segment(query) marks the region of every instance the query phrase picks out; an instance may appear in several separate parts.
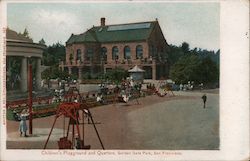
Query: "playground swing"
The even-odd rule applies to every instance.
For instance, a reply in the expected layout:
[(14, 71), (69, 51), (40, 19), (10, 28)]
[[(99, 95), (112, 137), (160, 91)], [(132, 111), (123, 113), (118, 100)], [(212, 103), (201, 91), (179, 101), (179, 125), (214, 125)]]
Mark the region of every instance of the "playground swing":
[[(97, 135), (99, 141), (101, 145), (102, 149), (104, 149), (104, 147), (99, 134), (96, 127), (91, 113), (86, 105), (85, 105), (78, 103), (73, 102), (69, 102), (67, 103), (61, 103), (58, 107), (54, 121), (51, 129), (47, 139), (44, 146), (44, 149), (46, 149), (49, 140), (53, 130), (56, 122), (59, 117), (63, 116), (63, 135), (64, 136), (59, 139), (58, 144), (59, 149), (90, 149), (90, 145), (85, 145), (84, 142), (84, 115), (88, 115)], [(65, 128), (66, 118), (69, 118), (66, 134), (65, 136)], [(70, 130), (70, 126), (72, 126), (71, 137), (71, 141), (69, 137)], [(80, 129), (80, 125), (82, 125), (82, 133), (81, 135)], [(82, 114), (81, 116), (80, 118), (80, 113)], [(82, 122), (79, 121), (82, 120)]]

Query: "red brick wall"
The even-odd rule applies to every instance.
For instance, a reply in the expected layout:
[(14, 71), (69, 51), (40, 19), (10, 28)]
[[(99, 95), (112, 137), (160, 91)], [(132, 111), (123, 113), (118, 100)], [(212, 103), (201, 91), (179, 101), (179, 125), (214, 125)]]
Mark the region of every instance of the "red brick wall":
[[(148, 42), (149, 46), (153, 46), (152, 45), (157, 48), (157, 51), (158, 53), (161, 52), (166, 54), (168, 50), (168, 45), (166, 41), (159, 25), (157, 21), (157, 24), (156, 24), (154, 29), (151, 34), (149, 40), (148, 38)], [(161, 51), (162, 50), (164, 51)]]
[[(76, 62), (77, 54), (77, 50), (80, 49), (81, 51), (81, 58), (83, 61), (86, 60), (86, 55), (85, 55), (87, 51), (88, 48), (92, 48), (93, 50), (93, 54), (94, 52), (93, 59), (94, 57), (93, 61), (95, 61), (95, 62), (100, 60), (100, 54), (99, 54), (101, 50), (100, 48), (100, 44), (92, 43), (86, 43), (82, 44), (77, 44), (67, 45), (66, 48), (66, 64), (69, 65), (70, 63), (70, 55), (72, 52), (74, 59), (71, 61)], [(73, 64), (74, 66), (74, 63)]]
[(125, 46), (129, 46), (130, 47), (131, 57), (131, 61), (134, 62), (139, 61), (136, 58), (136, 46), (138, 45), (142, 45), (143, 49), (143, 58), (149, 57), (148, 56), (148, 47), (147, 42), (120, 42), (118, 43), (104, 43), (100, 46), (102, 47), (106, 47), (107, 49), (107, 60), (108, 64), (111, 63), (115, 63), (115, 60), (112, 60), (112, 48), (116, 46), (118, 46), (117, 47), (119, 51), (119, 57), (118, 61), (121, 62), (124, 60), (124, 50)]
[(73, 58), (72, 62), (73, 60), (73, 66), (76, 61), (77, 55), (77, 49), (80, 49), (81, 51), (81, 59), (84, 60), (85, 45), (83, 44), (73, 44), (71, 45), (67, 45), (66, 48), (66, 64), (68, 65), (70, 64), (70, 60), (69, 57), (70, 59), (70, 54), (73, 54)]

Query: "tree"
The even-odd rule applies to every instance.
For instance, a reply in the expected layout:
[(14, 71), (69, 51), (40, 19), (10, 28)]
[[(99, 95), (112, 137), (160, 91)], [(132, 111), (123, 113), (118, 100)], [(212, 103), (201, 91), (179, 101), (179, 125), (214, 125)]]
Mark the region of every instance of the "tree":
[(170, 47), (170, 51), (168, 57), (170, 65), (171, 65), (175, 64), (178, 60), (178, 59), (184, 55), (184, 53), (183, 53), (181, 48), (173, 45), (168, 46)]
[(28, 38), (29, 38), (29, 33), (27, 29), (28, 28), (25, 28), (23, 34), (22, 35)]
[(183, 56), (171, 67), (170, 72), (170, 78), (174, 80), (177, 83), (184, 83), (190, 81), (196, 81), (198, 78), (197, 67), (199, 66), (200, 62), (199, 57), (193, 54), (191, 55), (187, 55)]
[(216, 63), (212, 61), (212, 59), (208, 56), (205, 58), (204, 58), (198, 67), (199, 82), (202, 82), (207, 84), (208, 83), (218, 83), (219, 81), (219, 69)]
[(121, 79), (126, 79), (124, 78), (128, 77), (128, 71), (125, 70), (121, 68), (116, 68), (116, 69), (108, 71), (106, 72), (104, 77), (106, 78), (104, 79), (111, 81), (116, 83), (114, 84), (118, 84), (123, 80)]
[(43, 38), (39, 41), (39, 44), (45, 45), (46, 44)]
[(187, 42), (183, 42), (181, 47), (182, 51), (186, 54), (187, 52), (188, 54), (190, 49), (189, 48), (189, 44)]
[(48, 46), (48, 48), (44, 51), (43, 56), (43, 60), (42, 60), (44, 65), (48, 66), (52, 66), (52, 65), (60, 63), (59, 62), (59, 60), (65, 60), (65, 56), (66, 54), (65, 50), (65, 46), (59, 43), (58, 43)]
[(172, 79), (177, 83), (186, 83), (189, 81), (193, 81), (197, 83), (203, 83), (207, 85), (210, 84), (218, 84), (219, 80), (219, 68), (217, 64), (212, 60), (210, 56), (208, 56), (204, 59), (200, 59), (197, 55), (193, 54), (189, 55), (186, 55), (182, 57), (171, 67), (170, 72), (170, 78)]
[(55, 65), (53, 66), (52, 66), (48, 68), (42, 72), (42, 79), (48, 79), (46, 78), (54, 79), (58, 78), (62, 79), (66, 80), (65, 79), (69, 77), (69, 75), (66, 71), (62, 71)]

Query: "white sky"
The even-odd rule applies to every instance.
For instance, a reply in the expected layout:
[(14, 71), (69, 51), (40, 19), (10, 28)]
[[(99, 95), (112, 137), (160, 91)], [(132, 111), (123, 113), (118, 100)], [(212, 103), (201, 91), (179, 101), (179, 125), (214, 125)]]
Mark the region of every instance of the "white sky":
[(27, 28), (34, 41), (37, 42), (43, 37), (47, 45), (59, 42), (64, 44), (73, 32), (75, 34), (83, 33), (94, 25), (96, 26), (100, 25), (100, 18), (105, 16), (107, 25), (112, 24), (130, 23), (135, 22), (152, 21), (158, 18), (158, 20), (164, 35), (168, 43), (179, 46), (184, 41), (190, 43), (190, 48), (194, 48), (194, 47), (211, 50), (218, 50), (220, 47), (219, 40), (220, 32), (219, 28), (220, 20), (220, 7), (219, 3), (188, 3), (146, 2), (142, 3), (137, 2), (109, 3), (76, 3), (8, 3), (7, 8), (7, 19), (8, 27), (18, 32), (23, 32), (24, 28)]

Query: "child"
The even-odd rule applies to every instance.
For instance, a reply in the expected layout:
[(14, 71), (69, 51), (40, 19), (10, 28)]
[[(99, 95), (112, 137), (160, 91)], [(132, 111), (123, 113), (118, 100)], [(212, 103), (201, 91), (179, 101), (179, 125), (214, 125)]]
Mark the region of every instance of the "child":
[(27, 137), (26, 131), (27, 131), (26, 119), (29, 114), (26, 110), (27, 109), (23, 109), (20, 115), (20, 121), (21, 119), (20, 123), (19, 128), (20, 134), (21, 137), (24, 132), (24, 136)]

